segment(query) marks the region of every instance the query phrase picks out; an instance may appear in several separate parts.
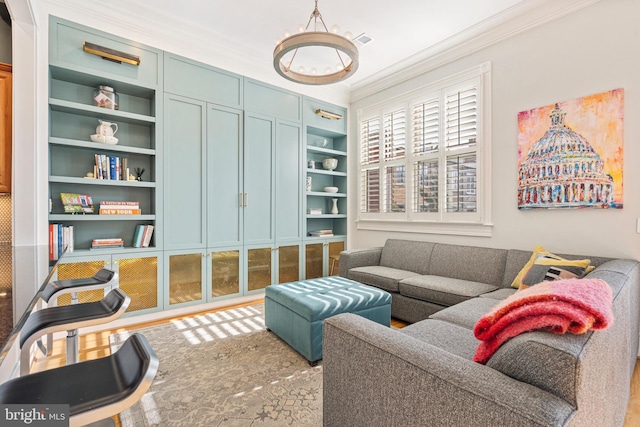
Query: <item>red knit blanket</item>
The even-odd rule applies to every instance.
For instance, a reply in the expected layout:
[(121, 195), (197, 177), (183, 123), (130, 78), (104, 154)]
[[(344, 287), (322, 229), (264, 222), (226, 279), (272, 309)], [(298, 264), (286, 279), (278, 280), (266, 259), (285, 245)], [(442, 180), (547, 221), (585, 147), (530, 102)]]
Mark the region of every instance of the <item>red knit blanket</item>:
[(544, 329), (554, 333), (561, 334), (568, 332), (575, 334), (585, 333), (589, 330), (599, 330), (607, 328), (613, 321), (612, 304), (612, 291), (605, 281), (598, 279), (564, 279), (566, 280), (547, 281), (517, 292), (499, 303), (489, 312), (479, 319), (474, 328), (474, 335), (481, 341), (474, 356), (474, 361), (485, 364), (493, 354), (505, 341), (522, 333), (537, 329)]

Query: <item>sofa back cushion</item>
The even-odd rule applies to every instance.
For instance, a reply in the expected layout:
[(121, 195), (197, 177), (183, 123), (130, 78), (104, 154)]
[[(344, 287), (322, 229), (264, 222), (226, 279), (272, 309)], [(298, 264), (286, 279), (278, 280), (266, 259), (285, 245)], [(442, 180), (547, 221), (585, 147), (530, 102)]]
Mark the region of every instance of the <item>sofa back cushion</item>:
[(508, 251), (503, 249), (497, 249), (458, 245), (442, 244), (436, 244), (431, 257), (428, 274), (490, 284), (500, 286), (503, 278), (506, 260)]
[(430, 261), (435, 244), (430, 242), (424, 242), (395, 239), (388, 239), (383, 248), (380, 260), (380, 266), (393, 268), (415, 272), (421, 274), (429, 274), (429, 269)]

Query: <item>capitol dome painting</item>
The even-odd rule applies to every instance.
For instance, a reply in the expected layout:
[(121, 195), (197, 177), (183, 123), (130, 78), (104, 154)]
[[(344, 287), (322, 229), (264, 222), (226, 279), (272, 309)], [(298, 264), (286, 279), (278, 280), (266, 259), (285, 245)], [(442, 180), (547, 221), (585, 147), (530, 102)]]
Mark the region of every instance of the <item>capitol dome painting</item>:
[(518, 190), (518, 209), (549, 208), (622, 208), (623, 112), (623, 88), (611, 91), (522, 112), (518, 116), (519, 135)]

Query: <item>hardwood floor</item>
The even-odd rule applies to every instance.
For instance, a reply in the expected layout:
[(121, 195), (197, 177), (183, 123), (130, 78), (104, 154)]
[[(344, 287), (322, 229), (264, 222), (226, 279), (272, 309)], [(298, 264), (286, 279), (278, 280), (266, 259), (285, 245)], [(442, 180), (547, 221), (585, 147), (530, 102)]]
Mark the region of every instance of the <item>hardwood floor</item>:
[[(168, 322), (174, 320), (179, 320), (189, 318), (201, 313), (191, 314), (191, 315), (134, 325), (129, 327), (116, 329), (83, 335), (79, 336), (79, 360), (89, 360), (110, 355), (109, 338), (111, 334), (127, 330), (131, 331)], [(638, 358), (631, 383), (631, 393), (625, 417), (624, 427), (633, 427), (640, 426), (640, 360)], [(32, 372), (44, 370), (64, 365), (65, 361), (65, 339), (54, 341), (53, 355), (48, 358), (39, 358), (34, 364), (32, 368)], [(256, 301), (207, 311), (213, 312), (253, 305)], [(392, 327), (401, 328), (408, 325), (407, 323), (397, 319), (392, 319), (391, 323)], [(117, 426), (120, 426), (119, 419), (116, 415), (114, 418)]]

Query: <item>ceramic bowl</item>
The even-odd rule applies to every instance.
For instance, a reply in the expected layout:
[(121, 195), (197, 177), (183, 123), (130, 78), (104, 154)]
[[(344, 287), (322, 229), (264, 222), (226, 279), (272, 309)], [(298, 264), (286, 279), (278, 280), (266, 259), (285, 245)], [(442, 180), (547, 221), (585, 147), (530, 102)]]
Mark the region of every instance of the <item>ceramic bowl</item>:
[(323, 160), (323, 168), (327, 170), (332, 171), (337, 168), (338, 160), (334, 158), (326, 158), (324, 159)]
[(114, 145), (118, 143), (118, 138), (111, 136), (107, 136), (99, 134), (93, 134), (89, 136), (92, 142), (102, 143)]
[(329, 187), (325, 187), (323, 188), (324, 192), (331, 193), (337, 193), (338, 191), (338, 187), (334, 187), (330, 186)]

